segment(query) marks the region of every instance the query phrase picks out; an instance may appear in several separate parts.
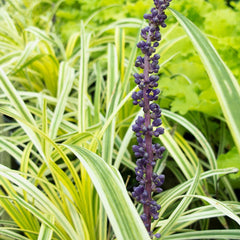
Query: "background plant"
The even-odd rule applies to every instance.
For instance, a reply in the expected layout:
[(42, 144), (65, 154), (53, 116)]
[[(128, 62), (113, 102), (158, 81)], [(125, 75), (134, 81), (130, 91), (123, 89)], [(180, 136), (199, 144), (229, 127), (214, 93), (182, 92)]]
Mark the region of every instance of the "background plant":
[[(17, 161), (17, 171), (1, 166), (0, 175), (1, 187), (1, 217), (6, 211), (11, 218), (2, 218), (0, 231), (1, 239), (115, 239), (148, 239), (148, 235), (137, 212), (143, 212), (140, 206), (134, 207), (125, 189), (132, 190), (135, 161), (130, 147), (133, 143), (131, 125), (138, 114), (138, 109), (132, 107), (130, 97), (134, 89), (132, 73), (138, 71), (133, 67), (136, 56), (137, 33), (143, 23), (141, 19), (131, 18), (111, 20), (98, 21), (107, 11), (103, 9), (100, 14), (87, 15), (79, 25), (80, 31), (59, 34), (64, 25), (57, 14), (59, 9), (65, 10), (67, 2), (53, 5), (51, 1), (21, 1), (17, 2), (7, 1), (1, 8), (1, 32), (0, 36), (1, 52), (1, 106), (0, 111), (5, 117), (1, 127), (0, 147)], [(226, 175), (235, 172), (236, 168), (222, 168), (239, 165), (237, 145), (238, 140), (228, 128), (231, 124), (223, 113), (225, 107), (220, 105), (221, 99), (230, 104), (230, 100), (225, 93), (221, 94), (209, 86), (210, 80), (219, 83), (216, 74), (226, 73), (230, 84), (238, 79), (237, 69), (229, 61), (227, 52), (231, 47), (238, 53), (238, 44), (229, 45), (235, 37), (235, 32), (219, 34), (217, 40), (226, 45), (226, 53), (219, 52), (236, 77), (230, 75), (225, 65), (221, 65), (220, 73), (204, 60), (203, 46), (197, 44), (205, 39), (188, 21), (177, 12), (172, 12), (190, 36), (186, 37), (184, 32), (175, 22), (173, 17), (169, 19), (170, 29), (163, 34), (164, 40), (158, 51), (163, 56), (161, 77), (163, 93), (159, 102), (164, 108), (164, 123), (167, 133), (158, 140), (168, 149), (164, 157), (155, 168), (159, 174), (163, 172), (168, 176), (163, 192), (154, 199), (163, 206), (158, 220), (154, 222), (155, 233), (162, 232), (162, 239), (239, 239), (239, 203), (233, 188)], [(228, 16), (237, 13), (239, 7), (237, 3), (234, 11), (222, 3), (217, 9), (213, 1), (199, 1), (195, 3), (184, 1), (171, 6), (194, 20), (189, 14), (203, 4), (207, 13), (209, 9), (224, 10)], [(195, 82), (208, 87), (214, 96), (208, 105), (212, 112), (187, 106), (187, 96), (195, 96)], [(172, 91), (184, 86), (187, 90), (180, 94), (168, 92), (169, 85), (176, 84)], [(198, 52), (190, 45), (184, 44), (188, 38), (192, 41)], [(197, 71), (192, 72), (192, 63), (196, 58)], [(234, 22), (230, 21), (222, 31), (227, 31)], [(205, 31), (208, 25), (195, 23)], [(215, 46), (220, 49), (220, 43), (211, 38)], [(212, 24), (214, 17), (209, 15), (209, 29)], [(239, 118), (234, 118), (235, 125), (239, 126)], [(174, 102), (179, 101), (179, 107), (174, 109)], [(234, 116), (234, 111), (230, 105), (230, 116)], [(219, 58), (211, 52), (212, 57), (218, 62)], [(229, 44), (221, 39), (229, 37)], [(132, 10), (126, 18), (135, 14)], [(37, 9), (41, 9), (41, 14), (36, 14)], [(238, 88), (229, 88), (238, 93)], [(205, 65), (200, 64), (199, 55)], [(202, 19), (208, 19), (203, 13)], [(85, 9), (90, 9), (85, 2)], [(221, 153), (226, 153), (216, 160)], [(126, 2), (132, 7), (134, 3)], [(238, 182), (236, 175), (231, 174)], [(185, 9), (181, 8), (185, 2)], [(150, 7), (144, 9), (143, 14)], [(187, 76), (185, 70), (190, 71)], [(205, 45), (211, 50), (211, 46)], [(240, 100), (235, 98), (236, 103)]]

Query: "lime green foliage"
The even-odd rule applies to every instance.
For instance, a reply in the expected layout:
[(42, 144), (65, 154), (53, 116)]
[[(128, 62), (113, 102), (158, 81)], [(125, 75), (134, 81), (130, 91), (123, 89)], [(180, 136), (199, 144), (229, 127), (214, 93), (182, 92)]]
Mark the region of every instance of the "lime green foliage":
[[(169, 99), (165, 106), (170, 106), (172, 111), (184, 114), (193, 110), (203, 112), (215, 117), (221, 117), (221, 110), (216, 95), (213, 90), (206, 73), (190, 42), (184, 38), (167, 47), (162, 54), (164, 60), (174, 53), (179, 52), (165, 67), (166, 73), (166, 79), (163, 75), (163, 80), (160, 85), (163, 91), (164, 96)], [(39, 1), (35, 9), (43, 9), (40, 26), (44, 26), (43, 19), (50, 20), (47, 16), (50, 16), (49, 11), (55, 10), (55, 18), (56, 24), (52, 24), (48, 28), (53, 27), (65, 41), (75, 32), (80, 31), (80, 21), (88, 19), (93, 13), (96, 13), (88, 24), (88, 29), (93, 29), (100, 26), (103, 27), (116, 20), (124, 19), (126, 17), (136, 17), (141, 19), (143, 15), (151, 6), (151, 1), (145, 1), (141, 0), (133, 1), (129, 0), (107, 1), (102, 0), (98, 1), (88, 1), (82, 0), (74, 1), (70, 0), (60, 3), (57, 1), (52, 5)], [(239, 34), (240, 30), (239, 21), (240, 15), (238, 10), (239, 2), (234, 9), (227, 7), (224, 0), (217, 1), (203, 1), (205, 0), (195, 1), (185, 0), (183, 1), (172, 1), (172, 7), (180, 12), (196, 24), (204, 33), (209, 34), (209, 37), (216, 48), (220, 55), (238, 79), (240, 78), (240, 71), (238, 65), (240, 58), (239, 54), (240, 44)], [(173, 81), (183, 84), (187, 91), (179, 93), (179, 91), (169, 90), (172, 85), (172, 81), (168, 81), (169, 77), (169, 71), (174, 76)], [(167, 42), (176, 40), (176, 38), (185, 35), (181, 28), (175, 27), (166, 37)], [(169, 28), (174, 20), (169, 18)], [(131, 30), (132, 35), (136, 35), (137, 31)], [(183, 80), (188, 79), (188, 81)]]
[[(167, 81), (160, 83), (165, 97), (175, 97), (171, 103), (172, 110), (177, 111), (183, 114), (190, 110), (195, 110), (204, 112), (213, 116), (220, 116), (221, 114), (216, 96), (199, 60), (196, 56), (192, 47), (191, 43), (184, 38), (176, 44), (174, 44), (170, 50), (170, 54), (174, 51), (180, 51), (180, 52), (171, 63), (167, 65), (167, 70), (176, 76), (177, 84), (181, 83), (186, 91), (181, 92), (183, 93), (169, 91), (174, 81), (167, 82)], [(239, 12), (225, 6), (224, 1), (219, 1), (216, 7), (213, 2), (201, 1), (177, 1), (173, 3), (172, 7), (185, 15), (203, 30), (209, 37), (218, 51), (220, 55), (230, 68), (239, 80), (239, 69), (237, 65), (240, 59), (238, 54), (239, 50), (239, 27), (237, 23), (239, 16)], [(168, 41), (184, 34), (176, 27), (167, 38)], [(164, 58), (168, 55), (164, 53)], [(186, 78), (190, 81), (185, 80)]]
[[(187, 91), (179, 93), (179, 91), (169, 90), (173, 84), (169, 80), (169, 74), (167, 74), (166, 81), (162, 81), (160, 87), (162, 88), (164, 96), (170, 99), (166, 107), (170, 104), (172, 111), (184, 114), (192, 110), (200, 111), (211, 115), (215, 117), (221, 116), (220, 106), (207, 76), (198, 57), (196, 57), (192, 44), (184, 38), (166, 49), (162, 55), (164, 59), (179, 51), (179, 53), (166, 67), (166, 71), (176, 76), (173, 80), (177, 81), (176, 85), (183, 84)], [(240, 41), (239, 36), (240, 28), (238, 23), (240, 19), (239, 11), (231, 8), (227, 7), (224, 0), (218, 1), (206, 1), (202, 0), (198, 1), (185, 0), (183, 1), (172, 1), (172, 7), (180, 12), (196, 24), (203, 31), (207, 34), (223, 59), (239, 80), (240, 74), (238, 63), (240, 60), (239, 51), (240, 47), (239, 43)], [(100, 12), (96, 14), (87, 27), (94, 29), (98, 24), (104, 25), (116, 20), (122, 19), (126, 17), (133, 17), (142, 18), (143, 14), (151, 7), (151, 1), (142, 1), (144, 0), (133, 1), (129, 0), (107, 1), (102, 0), (98, 1), (88, 1), (81, 0), (77, 1), (68, 1), (60, 6), (56, 13), (58, 26), (60, 26), (59, 33), (66, 38), (71, 35), (71, 33), (80, 29), (80, 19), (87, 19), (93, 13), (102, 8)], [(176, 40), (176, 38), (185, 34), (180, 27), (176, 27), (167, 35), (166, 41)], [(190, 82), (184, 81), (186, 77)], [(169, 22), (174, 22), (170, 17)]]
[[(217, 164), (219, 168), (234, 167), (236, 167), (240, 169), (240, 155), (236, 147), (235, 147), (230, 150), (230, 151), (225, 154), (220, 155), (217, 160)], [(234, 187), (238, 188), (240, 181), (240, 172), (236, 173), (238, 174), (232, 174), (229, 176)]]

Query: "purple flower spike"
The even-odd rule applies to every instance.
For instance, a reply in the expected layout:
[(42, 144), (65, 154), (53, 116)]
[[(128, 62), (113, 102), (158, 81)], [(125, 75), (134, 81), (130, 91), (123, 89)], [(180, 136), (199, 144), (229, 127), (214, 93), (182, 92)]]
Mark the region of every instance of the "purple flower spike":
[[(159, 80), (159, 76), (153, 74), (157, 74), (160, 68), (158, 62), (160, 58), (159, 54), (155, 53), (161, 39), (160, 28), (166, 27), (165, 21), (167, 17), (164, 11), (169, 5), (170, 0), (153, 0), (155, 7), (151, 9), (151, 13), (143, 15), (148, 22), (148, 26), (141, 30), (141, 35), (144, 40), (140, 41), (137, 46), (145, 57), (138, 56), (135, 62), (135, 66), (144, 70), (142, 74), (134, 73), (135, 83), (139, 86), (139, 91), (132, 93), (133, 104), (138, 105), (143, 108), (144, 117), (138, 117), (132, 127), (132, 129), (137, 137), (138, 145), (133, 145), (132, 148), (137, 159), (137, 166), (135, 170), (136, 174), (136, 179), (139, 183), (138, 187), (134, 187), (132, 195), (135, 199), (143, 205), (143, 213), (141, 217), (150, 236), (153, 237), (153, 233), (151, 230), (151, 222), (158, 219), (160, 207), (152, 198), (152, 194), (162, 192), (162, 188), (160, 187), (164, 181), (164, 175), (159, 175), (153, 172), (153, 168), (156, 164), (156, 160), (161, 159), (165, 148), (158, 143), (153, 143), (153, 137), (157, 137), (164, 133), (164, 129), (160, 127), (162, 123), (161, 118), (161, 110), (158, 104), (151, 101), (156, 101), (160, 92), (157, 81)], [(160, 239), (160, 235), (158, 232), (155, 237)]]

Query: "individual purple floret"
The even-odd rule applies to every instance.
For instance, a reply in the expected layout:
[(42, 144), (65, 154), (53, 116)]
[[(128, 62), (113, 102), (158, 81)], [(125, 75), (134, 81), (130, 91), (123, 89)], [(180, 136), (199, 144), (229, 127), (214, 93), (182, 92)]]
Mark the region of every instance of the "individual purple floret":
[[(135, 83), (139, 86), (139, 91), (132, 93), (133, 104), (138, 105), (143, 108), (144, 117), (139, 116), (133, 125), (132, 128), (137, 138), (138, 145), (133, 145), (132, 148), (137, 159), (135, 171), (136, 173), (136, 178), (139, 183), (139, 186), (133, 188), (132, 196), (143, 205), (143, 213), (141, 217), (150, 236), (153, 237), (153, 234), (151, 230), (151, 221), (158, 219), (160, 207), (152, 198), (152, 194), (162, 192), (161, 186), (164, 181), (164, 175), (159, 175), (153, 172), (153, 168), (156, 164), (156, 160), (161, 159), (165, 148), (158, 143), (153, 143), (153, 137), (157, 137), (164, 133), (164, 129), (160, 127), (162, 123), (161, 118), (161, 110), (158, 104), (151, 101), (156, 101), (160, 92), (157, 81), (159, 80), (159, 76), (155, 75), (159, 70), (158, 62), (160, 58), (160, 55), (155, 53), (161, 39), (160, 27), (165, 28), (166, 26), (165, 21), (167, 17), (164, 11), (169, 5), (170, 0), (154, 0), (155, 7), (151, 9), (151, 14), (145, 14), (144, 18), (148, 21), (149, 25), (141, 30), (141, 36), (144, 40), (140, 41), (137, 46), (145, 56), (138, 56), (135, 63), (135, 66), (143, 69), (143, 73), (134, 73)], [(155, 237), (160, 239), (160, 235), (158, 232)]]

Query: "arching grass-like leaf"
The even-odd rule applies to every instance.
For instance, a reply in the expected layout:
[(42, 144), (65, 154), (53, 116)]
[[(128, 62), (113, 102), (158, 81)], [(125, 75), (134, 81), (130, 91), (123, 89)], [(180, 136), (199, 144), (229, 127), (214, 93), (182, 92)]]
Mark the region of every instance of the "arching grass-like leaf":
[[(160, 229), (161, 235), (163, 236), (168, 235), (177, 220), (188, 206), (192, 200), (191, 198), (184, 197), (177, 207), (172, 213), (168, 219), (168, 220)], [(194, 194), (196, 190), (199, 183), (200, 175), (200, 165), (198, 165), (197, 171), (192, 183), (187, 193), (187, 195), (192, 194)]]
[[(177, 122), (187, 129), (187, 130), (193, 134), (193, 135), (198, 141), (202, 147), (205, 152), (206, 155), (211, 167), (211, 169), (217, 169), (217, 165), (216, 158), (214, 154), (213, 150), (210, 144), (204, 136), (201, 131), (200, 131), (190, 122), (185, 118), (177, 114), (164, 109), (162, 111), (164, 115), (165, 116)], [(214, 181), (216, 186), (217, 176), (214, 176)]]
[[(53, 230), (47, 226), (43, 223), (41, 226), (40, 231), (38, 236), (38, 240), (43, 240), (41, 239), (47, 240), (51, 240), (52, 238)], [(49, 218), (49, 221), (53, 223), (54, 222), (54, 218), (51, 216), (47, 217)]]
[[(60, 236), (64, 237), (63, 232), (59, 228), (54, 226), (49, 219), (43, 216), (43, 212), (51, 214), (56, 217), (56, 221), (60, 224), (61, 228), (65, 230), (69, 237), (69, 239), (76, 240), (80, 238), (70, 223), (61, 211), (35, 186), (24, 178), (15, 172), (4, 166), (0, 165), (0, 177), (4, 179), (5, 178), (12, 182), (20, 188), (27, 192), (29, 196), (33, 197), (38, 204), (37, 204), (40, 210), (36, 208), (31, 204), (25, 201), (20, 197), (16, 195), (14, 197), (18, 204), (21, 204), (25, 208), (31, 212), (40, 219), (51, 228), (53, 228), (56, 233)], [(5, 187), (9, 187), (6, 184)]]
[(127, 193), (125, 186), (120, 178), (119, 174), (116, 174), (117, 170), (115, 168), (111, 168), (102, 158), (90, 151), (86, 149), (76, 146), (67, 146), (77, 157), (81, 162), (85, 168), (89, 175), (99, 195), (114, 231), (118, 240), (135, 239), (142, 240), (146, 240), (150, 239), (145, 227), (136, 210), (132, 202)]
[(214, 230), (196, 231), (184, 233), (175, 234), (162, 238), (165, 240), (182, 240), (193, 239), (197, 240), (202, 239), (233, 239), (240, 239), (240, 230), (234, 229), (227, 229), (223, 230)]

